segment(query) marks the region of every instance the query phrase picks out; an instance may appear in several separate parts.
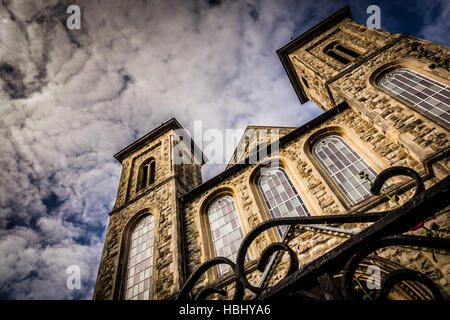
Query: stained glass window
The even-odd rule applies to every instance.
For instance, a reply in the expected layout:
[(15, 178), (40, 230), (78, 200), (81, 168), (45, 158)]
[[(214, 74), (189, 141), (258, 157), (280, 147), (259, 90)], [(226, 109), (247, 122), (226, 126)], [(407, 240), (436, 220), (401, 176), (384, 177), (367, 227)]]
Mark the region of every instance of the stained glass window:
[(364, 171), (373, 182), (377, 173), (338, 135), (329, 135), (316, 142), (312, 150), (313, 154), (318, 160), (338, 186), (341, 191), (345, 194), (352, 204), (356, 204), (361, 201), (371, 196), (369, 181), (360, 179), (359, 172)]
[[(243, 238), (243, 234), (233, 197), (227, 195), (217, 199), (208, 207), (208, 216), (213, 244), (215, 256), (221, 256), (226, 257), (233, 261), (235, 261), (238, 250)], [(228, 265), (222, 264), (217, 266), (219, 275), (226, 273), (230, 268)]]
[(450, 88), (443, 84), (406, 68), (397, 68), (384, 73), (378, 80), (378, 84), (413, 107), (417, 108), (430, 115), (441, 120), (448, 125), (450, 122)]
[(125, 291), (125, 299), (130, 300), (147, 300), (151, 298), (152, 265), (153, 259), (154, 219), (152, 215), (147, 215), (136, 224), (131, 234), (126, 276)]
[[(272, 218), (306, 216), (310, 215), (303, 201), (293, 185), (284, 169), (280, 167), (272, 168), (263, 169), (259, 178), (258, 184)], [(288, 227), (282, 227), (278, 228), (280, 235), (282, 235)]]

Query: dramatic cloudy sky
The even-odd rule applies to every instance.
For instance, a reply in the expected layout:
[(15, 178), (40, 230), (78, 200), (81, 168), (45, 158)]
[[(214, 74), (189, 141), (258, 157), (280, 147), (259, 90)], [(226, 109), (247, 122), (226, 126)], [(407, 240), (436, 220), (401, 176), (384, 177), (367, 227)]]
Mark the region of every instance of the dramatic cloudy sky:
[[(194, 121), (203, 121), (203, 128), (239, 129), (251, 124), (297, 126), (321, 113), (311, 102), (300, 106), (276, 55), (276, 50), (312, 26), (344, 6), (348, 2), (315, 0), (311, 1), (136, 1), (90, 0), (82, 1), (1, 0), (0, 8), (0, 299), (91, 299), (109, 212), (115, 197), (121, 168), (112, 155), (168, 118), (175, 117), (188, 129), (192, 130)], [(447, 45), (450, 18), (448, 1), (391, 1), (353, 1), (349, 3), (356, 21), (365, 23), (367, 5), (378, 4), (381, 8), (381, 27), (391, 32), (405, 32)], [(78, 4), (82, 11), (81, 30), (66, 30), (65, 23), (67, 18), (66, 9), (70, 4)], [(70, 265), (79, 265), (82, 283), (80, 290), (68, 290), (66, 268)], [(203, 170), (205, 180), (222, 170), (224, 165), (208, 165)]]

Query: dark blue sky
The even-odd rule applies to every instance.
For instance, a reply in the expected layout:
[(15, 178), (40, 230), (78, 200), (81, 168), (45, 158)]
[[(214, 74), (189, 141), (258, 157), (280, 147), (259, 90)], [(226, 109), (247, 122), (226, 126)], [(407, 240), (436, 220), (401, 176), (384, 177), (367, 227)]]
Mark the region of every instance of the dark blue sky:
[[(436, 1), (415, 1), (411, 0), (401, 1), (397, 0), (393, 1), (380, 1), (363, 0), (359, 1), (349, 1), (349, 5), (353, 15), (354, 20), (360, 23), (365, 23), (369, 15), (365, 13), (368, 6), (374, 4), (379, 6), (381, 10), (381, 28), (392, 33), (408, 33), (417, 37), (424, 37), (423, 28), (442, 14), (444, 10), (449, 10), (447, 5), (447, 9), (445, 9), (444, 2)], [(448, 46), (450, 37), (440, 37), (433, 39), (428, 39)], [(449, 32), (449, 25), (441, 25), (442, 35)]]
[[(376, 1), (368, 0), (356, 0), (352, 1), (340, 2), (349, 5), (352, 12), (353, 18), (356, 22), (365, 24), (369, 16), (366, 12), (369, 5), (378, 5), (381, 10), (381, 29), (394, 33), (408, 33), (413, 36), (420, 37), (448, 46), (450, 42), (450, 37), (446, 36), (450, 31), (448, 22), (445, 24), (441, 22), (448, 20), (444, 17), (449, 14), (448, 4), (443, 1), (439, 1), (391, 0)], [(309, 9), (304, 13), (308, 16), (320, 16), (325, 10), (318, 6)], [(307, 29), (304, 25), (304, 20), (300, 20), (293, 32), (294, 37), (299, 35)], [(424, 33), (424, 27), (434, 23), (435, 21), (437, 27), (441, 32), (433, 34), (429, 33)], [(310, 25), (308, 28), (316, 23), (310, 20)]]

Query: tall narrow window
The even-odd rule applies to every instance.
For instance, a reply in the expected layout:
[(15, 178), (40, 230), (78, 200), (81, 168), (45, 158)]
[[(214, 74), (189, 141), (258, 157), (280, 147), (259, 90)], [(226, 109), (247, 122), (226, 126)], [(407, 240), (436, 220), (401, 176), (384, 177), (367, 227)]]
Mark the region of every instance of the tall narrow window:
[(378, 85), (387, 90), (392, 94), (400, 99), (412, 107), (420, 110), (432, 116), (441, 120), (448, 125), (450, 124), (450, 88), (445, 85), (406, 68), (393, 69), (381, 75), (378, 81)]
[(125, 299), (130, 300), (147, 300), (151, 298), (152, 267), (153, 259), (154, 219), (152, 215), (147, 215), (138, 222), (134, 227), (131, 233), (125, 285)]
[(336, 50), (339, 52), (346, 54), (352, 57), (352, 58), (356, 58), (360, 56), (360, 54), (350, 49), (339, 44), (339, 45), (336, 46)]
[(325, 53), (328, 55), (338, 61), (344, 64), (348, 64), (350, 61), (345, 57), (338, 54), (334, 51), (333, 50), (329, 50)]
[[(306, 216), (310, 215), (302, 199), (293, 185), (284, 169), (280, 167), (266, 169), (262, 172), (259, 178), (258, 184), (266, 204), (273, 219), (274, 218), (287, 217)], [(288, 228), (286, 227), (278, 228), (280, 235)]]
[(361, 55), (357, 52), (343, 45), (338, 42), (333, 42), (325, 47), (323, 51), (324, 53), (338, 61), (344, 64), (348, 63), (354, 59), (360, 56)]
[(306, 87), (307, 88), (309, 88), (309, 85), (306, 79), (307, 78), (302, 77), (302, 80), (304, 84)]
[(317, 141), (313, 147), (312, 152), (340, 189), (350, 201), (352, 205), (356, 204), (361, 201), (371, 196), (370, 187), (370, 183), (366, 180), (360, 179), (359, 172), (363, 171), (368, 174), (370, 178), (373, 182), (377, 174), (375, 171), (338, 135), (329, 135)]
[(145, 188), (154, 183), (155, 179), (155, 160), (153, 158), (146, 160), (141, 166), (140, 171), (139, 169), (138, 186), (138, 191)]
[[(233, 261), (235, 261), (238, 250), (243, 238), (243, 234), (233, 197), (227, 195), (217, 199), (208, 207), (208, 217), (211, 233), (215, 256), (223, 256), (228, 258)], [(220, 276), (230, 269), (228, 265), (220, 264), (222, 265), (218, 265), (218, 272)]]

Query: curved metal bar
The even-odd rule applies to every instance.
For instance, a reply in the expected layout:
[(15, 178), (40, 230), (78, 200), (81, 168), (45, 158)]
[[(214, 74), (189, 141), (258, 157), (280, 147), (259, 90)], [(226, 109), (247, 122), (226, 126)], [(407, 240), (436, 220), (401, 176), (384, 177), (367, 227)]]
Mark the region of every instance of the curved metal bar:
[(291, 274), (298, 269), (298, 259), (296, 254), (287, 244), (280, 242), (275, 242), (266, 247), (263, 251), (257, 265), (257, 269), (262, 272), (264, 271), (269, 260), (272, 254), (278, 251), (288, 251), (291, 260), (289, 268), (287, 274)]
[(356, 296), (352, 289), (352, 285), (353, 277), (356, 271), (357, 267), (363, 259), (373, 252), (383, 247), (400, 245), (407, 246), (418, 246), (439, 249), (450, 249), (450, 239), (438, 238), (433, 238), (409, 235), (399, 235), (395, 236), (391, 236), (382, 238), (365, 245), (349, 259), (344, 268), (343, 277), (343, 283), (344, 299), (348, 300), (352, 299), (356, 299)]
[[(205, 272), (212, 267), (219, 264), (226, 264), (232, 267), (235, 273), (236, 267), (234, 262), (227, 258), (223, 257), (215, 257), (205, 262), (198, 267), (188, 279), (176, 298), (177, 301), (182, 300), (189, 300), (189, 294), (192, 289), (196, 283)], [(210, 287), (203, 289), (197, 296), (198, 299), (202, 298), (206, 298), (209, 294), (214, 293), (218, 293), (224, 295), (222, 289), (210, 286)], [(236, 282), (235, 293), (232, 300), (239, 300), (243, 298), (244, 292), (244, 288), (236, 276)]]
[(379, 195), (383, 185), (387, 180), (395, 176), (409, 176), (415, 180), (416, 188), (415, 192), (412, 198), (414, 198), (424, 191), (425, 187), (422, 179), (418, 173), (414, 170), (410, 168), (402, 166), (395, 166), (384, 170), (376, 177), (372, 186), (370, 190), (374, 195)]
[(326, 273), (325, 273), (321, 275), (317, 279), (323, 292), (324, 296), (326, 300), (342, 300), (343, 298), (341, 292), (338, 288), (333, 278), (330, 274)]
[[(375, 213), (361, 213), (346, 215), (334, 215), (315, 217), (306, 217), (282, 218), (273, 219), (266, 221), (255, 227), (244, 239), (238, 251), (236, 264), (227, 258), (223, 257), (216, 257), (209, 260), (200, 265), (188, 279), (177, 296), (177, 300), (181, 300), (188, 299), (190, 291), (201, 276), (210, 268), (215, 265), (223, 263), (231, 265), (236, 275), (236, 290), (234, 300), (243, 298), (244, 286), (255, 293), (261, 292), (258, 287), (252, 286), (245, 277), (245, 256), (249, 246), (257, 236), (266, 230), (273, 227), (285, 225), (308, 224), (317, 223), (315, 224), (330, 223), (363, 222), (372, 222), (377, 220), (386, 214), (386, 212), (377, 212)], [(290, 271), (295, 269), (295, 261), (293, 266), (293, 255), (288, 249), (291, 259)], [(298, 267), (298, 259), (297, 264)]]
[[(267, 265), (272, 254), (278, 251), (287, 251), (290, 257), (290, 261), (289, 268), (286, 275), (287, 276), (293, 273), (297, 270), (299, 265), (297, 256), (295, 252), (287, 244), (280, 242), (275, 242), (266, 247), (263, 251), (256, 267), (259, 271), (263, 272)], [(269, 287), (255, 287), (258, 293), (263, 291)]]
[[(287, 275), (262, 296), (270, 297), (276, 294), (289, 294), (289, 292), (302, 292), (301, 283), (309, 283), (308, 277), (312, 277), (316, 281), (321, 274), (338, 272), (344, 266), (343, 291), (345, 299), (355, 298), (351, 288), (354, 273), (360, 262), (370, 253), (385, 246), (402, 245), (450, 249), (450, 240), (413, 236), (391, 236), (395, 234), (400, 234), (430, 215), (427, 210), (436, 212), (448, 205), (449, 201), (447, 196), (450, 192), (450, 178), (446, 178), (426, 191), (420, 175), (412, 169), (405, 167), (393, 167), (382, 171), (375, 180), (371, 189), (372, 193), (379, 194), (383, 185), (389, 178), (399, 175), (405, 175), (414, 179), (416, 187), (414, 195), (400, 207), (388, 211), (380, 212), (319, 216), (278, 218), (266, 221), (253, 228), (244, 238), (238, 251), (236, 265), (230, 259), (220, 257), (211, 259), (199, 266), (186, 282), (179, 294), (177, 300), (189, 298), (189, 292), (202, 275), (212, 266), (223, 263), (230, 265), (235, 272), (236, 288), (233, 299), (242, 299), (245, 287), (255, 293), (260, 293), (269, 288), (257, 287), (250, 284), (245, 274), (245, 260), (250, 244), (265, 231), (273, 227), (315, 224), (352, 223), (376, 222), (336, 248), (310, 263), (299, 271), (297, 254), (288, 245), (281, 242), (270, 244), (262, 253), (257, 266), (258, 270), (264, 270), (271, 255), (279, 251), (287, 251), (290, 256), (290, 266)], [(197, 299), (204, 298), (213, 293), (226, 295), (222, 289), (211, 287), (207, 287), (197, 295)], [(391, 283), (396, 283), (400, 276), (395, 276), (386, 284), (387, 291)]]
[(433, 296), (434, 300), (443, 300), (442, 296), (439, 289), (433, 281), (423, 274), (414, 270), (406, 269), (400, 269), (392, 272), (382, 281), (381, 288), (377, 293), (374, 300), (386, 300), (390, 292), (396, 283), (406, 280), (410, 280), (420, 282), (428, 288), (431, 292)]
[(254, 228), (246, 235), (242, 242), (237, 254), (236, 271), (236, 275), (245, 287), (255, 293), (259, 293), (263, 290), (250, 284), (245, 275), (245, 257), (251, 243), (263, 232), (274, 227), (286, 225), (301, 225), (314, 224), (337, 223), (366, 222), (374, 222), (386, 215), (389, 211), (387, 212), (362, 213), (339, 215), (315, 216), (300, 217), (278, 218), (265, 221)]

